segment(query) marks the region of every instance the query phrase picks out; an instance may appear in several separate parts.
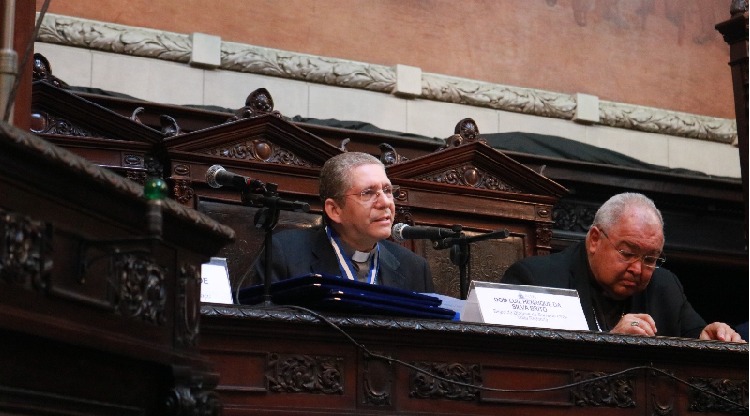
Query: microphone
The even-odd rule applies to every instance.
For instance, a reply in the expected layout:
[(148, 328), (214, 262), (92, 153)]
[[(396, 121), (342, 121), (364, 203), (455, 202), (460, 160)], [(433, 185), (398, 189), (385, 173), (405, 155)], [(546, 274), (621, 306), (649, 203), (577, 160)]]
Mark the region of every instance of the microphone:
[(244, 190), (248, 189), (253, 192), (261, 192), (265, 191), (265, 185), (262, 181), (245, 177), (237, 174), (226, 171), (221, 165), (213, 165), (206, 171), (206, 181), (208, 185), (214, 188), (219, 188), (223, 186), (229, 186)]
[(393, 224), (391, 236), (395, 241), (403, 241), (407, 239), (425, 239), (436, 240), (453, 237), (457, 236), (460, 232), (455, 231), (451, 229), (425, 226), (412, 226), (402, 223)]

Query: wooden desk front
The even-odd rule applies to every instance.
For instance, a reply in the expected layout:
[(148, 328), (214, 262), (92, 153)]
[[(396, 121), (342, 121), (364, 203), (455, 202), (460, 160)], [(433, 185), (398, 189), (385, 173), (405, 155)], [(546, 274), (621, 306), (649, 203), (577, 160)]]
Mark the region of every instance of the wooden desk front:
[[(202, 313), (201, 353), (213, 362), (221, 377), (217, 390), (227, 415), (450, 415), (602, 415), (690, 415), (747, 413), (748, 345), (661, 337), (647, 338), (596, 333), (534, 329), (447, 321), (359, 316), (323, 315), (327, 321), (301, 310), (279, 307), (272, 308), (203, 304)], [(603, 376), (611, 376), (594, 381), (541, 392), (518, 392), (509, 390), (549, 389)], [(702, 394), (691, 385), (727, 397), (745, 407), (741, 409), (711, 394)], [(464, 384), (453, 384), (424, 373), (420, 369)], [(374, 355), (391, 356), (390, 362)]]

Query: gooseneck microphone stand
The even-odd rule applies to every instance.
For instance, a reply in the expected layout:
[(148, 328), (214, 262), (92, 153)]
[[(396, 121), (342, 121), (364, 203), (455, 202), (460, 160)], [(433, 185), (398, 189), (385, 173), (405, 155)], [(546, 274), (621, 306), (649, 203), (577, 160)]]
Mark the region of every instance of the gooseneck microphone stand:
[(454, 231), (459, 231), (457, 237), (453, 237), (437, 240), (433, 240), (433, 248), (440, 249), (451, 248), (450, 257), (452, 263), (458, 266), (460, 271), (459, 290), (460, 299), (463, 300), (467, 299), (468, 293), (468, 282), (467, 269), (470, 259), (470, 243), (492, 239), (503, 239), (508, 237), (510, 233), (507, 229), (491, 232), (470, 237), (466, 237), (463, 232), (460, 232), (462, 226), (453, 226)]
[(256, 227), (264, 229), (264, 286), (263, 299), (264, 305), (272, 305), (270, 290), (272, 267), (272, 232), (278, 222), (281, 210), (305, 212), (309, 212), (309, 204), (297, 201), (284, 200), (278, 196), (277, 188), (277, 184), (271, 183), (265, 183), (265, 185), (261, 190), (244, 188), (241, 194), (242, 201), (244, 205), (256, 207), (261, 207), (255, 214), (254, 223)]

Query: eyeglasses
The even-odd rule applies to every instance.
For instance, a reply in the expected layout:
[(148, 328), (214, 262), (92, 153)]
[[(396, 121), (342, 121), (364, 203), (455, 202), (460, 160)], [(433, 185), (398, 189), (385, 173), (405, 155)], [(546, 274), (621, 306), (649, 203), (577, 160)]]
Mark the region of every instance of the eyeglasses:
[(609, 237), (603, 229), (597, 227), (601, 233), (606, 238), (609, 243), (619, 254), (622, 261), (626, 263), (631, 264), (639, 260), (645, 267), (652, 268), (658, 268), (663, 265), (666, 260), (664, 257), (657, 257), (653, 256), (641, 255), (630, 252), (616, 248), (614, 244), (610, 241)]
[(365, 189), (358, 193), (346, 194), (341, 196), (352, 196), (357, 197), (358, 201), (364, 204), (372, 204), (378, 199), (381, 194), (385, 196), (389, 200), (393, 200), (393, 195), (399, 192), (401, 186), (393, 185), (387, 185), (379, 189), (369, 188)]

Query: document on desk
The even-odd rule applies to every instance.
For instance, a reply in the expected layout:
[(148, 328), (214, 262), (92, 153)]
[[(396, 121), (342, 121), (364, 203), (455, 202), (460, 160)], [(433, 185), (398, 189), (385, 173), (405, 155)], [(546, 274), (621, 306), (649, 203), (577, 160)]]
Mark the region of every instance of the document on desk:
[(588, 326), (583, 312), (577, 290), (521, 285), (516, 285), (488, 282), (472, 281), (470, 286), (466, 304), (460, 320), (465, 321), (540, 328), (574, 330), (588, 330)]
[(202, 264), (201, 271), (201, 302), (231, 304), (233, 303), (230, 286), (229, 279), (227, 262), (226, 258), (211, 257), (210, 262)]

